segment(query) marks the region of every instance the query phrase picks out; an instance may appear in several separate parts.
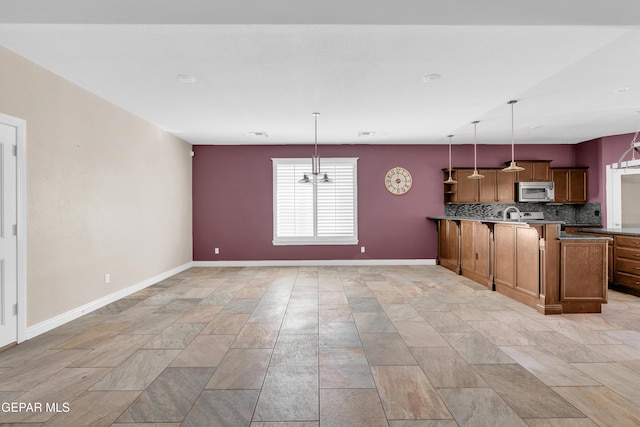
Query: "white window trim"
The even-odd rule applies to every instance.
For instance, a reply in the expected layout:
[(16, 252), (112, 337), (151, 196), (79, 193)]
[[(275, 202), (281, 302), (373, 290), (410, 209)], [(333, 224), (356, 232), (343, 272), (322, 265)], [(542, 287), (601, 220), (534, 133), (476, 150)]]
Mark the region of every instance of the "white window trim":
[[(357, 173), (357, 166), (359, 158), (355, 157), (343, 158), (323, 158), (320, 160), (331, 159), (331, 163), (345, 163), (353, 165), (354, 171), (354, 188), (353, 192), (354, 200), (354, 236), (310, 237), (280, 237), (276, 236), (277, 224), (277, 205), (276, 201), (277, 191), (275, 183), (277, 178), (275, 164), (296, 164), (302, 161), (308, 161), (311, 169), (311, 158), (272, 158), (272, 171), (273, 175), (272, 188), (273, 194), (272, 198), (273, 220), (273, 238), (272, 243), (274, 246), (297, 245), (356, 245), (359, 243), (358, 234), (358, 196)], [(314, 210), (314, 229), (317, 221), (316, 217), (316, 213)], [(309, 174), (310, 179), (313, 179), (313, 175)]]

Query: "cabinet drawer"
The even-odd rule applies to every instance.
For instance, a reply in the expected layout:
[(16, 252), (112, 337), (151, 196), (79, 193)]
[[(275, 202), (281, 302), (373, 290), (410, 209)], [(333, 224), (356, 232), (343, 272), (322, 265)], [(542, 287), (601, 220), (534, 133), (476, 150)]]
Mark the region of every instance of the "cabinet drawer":
[(633, 261), (625, 259), (616, 259), (616, 271), (637, 275), (640, 279), (640, 261)]
[(625, 258), (625, 259), (636, 260), (640, 261), (640, 250), (633, 249), (622, 247), (616, 246), (615, 251), (615, 253), (616, 259)]
[(616, 272), (615, 277), (616, 277), (615, 282), (617, 284), (632, 287), (640, 290), (640, 276), (623, 273)]
[(640, 250), (640, 238), (638, 237), (624, 236), (615, 236), (615, 240), (616, 246), (623, 246), (631, 248), (636, 248)]

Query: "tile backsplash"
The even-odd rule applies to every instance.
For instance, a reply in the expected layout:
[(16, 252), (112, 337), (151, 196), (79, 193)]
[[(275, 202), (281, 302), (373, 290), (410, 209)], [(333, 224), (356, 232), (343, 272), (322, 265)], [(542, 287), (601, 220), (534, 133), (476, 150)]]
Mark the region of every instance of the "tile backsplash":
[(455, 216), (485, 218), (502, 218), (504, 210), (509, 206), (515, 206), (522, 212), (544, 212), (544, 219), (564, 221), (568, 225), (576, 224), (583, 225), (595, 225), (600, 226), (602, 222), (600, 203), (589, 203), (577, 205), (567, 204), (523, 203), (515, 203), (513, 204), (446, 204), (444, 213), (448, 216)]

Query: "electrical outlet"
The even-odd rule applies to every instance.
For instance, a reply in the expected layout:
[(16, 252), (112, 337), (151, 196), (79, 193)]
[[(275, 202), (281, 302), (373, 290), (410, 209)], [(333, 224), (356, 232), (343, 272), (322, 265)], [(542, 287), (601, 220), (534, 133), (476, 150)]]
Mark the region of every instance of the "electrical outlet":
[(361, 254), (362, 253), (365, 253), (365, 248), (363, 245), (360, 249)]
[(104, 280), (105, 284), (109, 284), (110, 282), (110, 274), (108, 273), (104, 275)]
[(214, 247), (214, 254), (218, 255), (220, 253), (220, 249), (216, 247), (215, 249)]

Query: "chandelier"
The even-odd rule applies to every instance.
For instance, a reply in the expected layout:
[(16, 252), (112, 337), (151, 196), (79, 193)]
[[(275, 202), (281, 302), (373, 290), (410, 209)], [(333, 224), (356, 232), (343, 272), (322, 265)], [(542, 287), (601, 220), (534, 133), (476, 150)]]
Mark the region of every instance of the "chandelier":
[[(311, 158), (312, 164), (312, 170), (311, 174), (317, 179), (317, 176), (321, 174), (324, 176), (318, 180), (323, 183), (329, 183), (333, 181), (328, 177), (328, 174), (320, 171), (320, 158), (318, 154), (317, 145), (317, 131), (318, 117), (321, 113), (315, 112), (311, 114), (314, 116), (314, 153)], [(304, 173), (302, 179), (297, 182), (304, 183), (311, 183), (313, 182), (309, 177), (308, 173)]]

